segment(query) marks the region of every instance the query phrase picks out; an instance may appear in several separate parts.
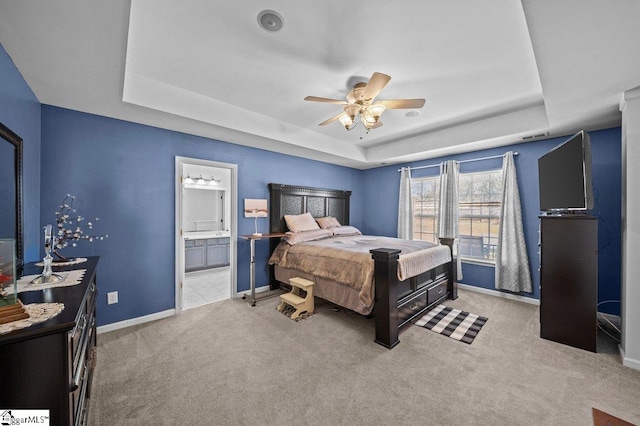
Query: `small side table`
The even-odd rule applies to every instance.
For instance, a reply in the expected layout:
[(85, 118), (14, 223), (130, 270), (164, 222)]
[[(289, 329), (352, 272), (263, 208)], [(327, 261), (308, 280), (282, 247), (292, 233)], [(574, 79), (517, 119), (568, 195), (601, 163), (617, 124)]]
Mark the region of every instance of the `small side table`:
[(256, 297), (255, 288), (255, 241), (260, 240), (274, 238), (281, 238), (285, 236), (285, 233), (267, 233), (269, 234), (251, 235), (243, 235), (239, 237), (250, 241), (250, 285), (251, 295), (243, 295), (243, 299), (247, 299), (251, 302), (251, 306), (255, 306), (256, 301), (276, 296), (282, 293), (278, 290), (271, 290), (260, 294), (260, 297)]

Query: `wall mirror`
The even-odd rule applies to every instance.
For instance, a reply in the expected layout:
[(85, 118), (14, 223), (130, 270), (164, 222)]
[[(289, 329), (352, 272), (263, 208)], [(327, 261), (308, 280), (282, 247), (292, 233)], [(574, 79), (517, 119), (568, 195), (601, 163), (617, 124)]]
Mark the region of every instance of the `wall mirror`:
[(0, 206), (0, 239), (8, 238), (16, 240), (16, 268), (19, 274), (22, 270), (24, 251), (22, 201), (22, 139), (0, 122)]

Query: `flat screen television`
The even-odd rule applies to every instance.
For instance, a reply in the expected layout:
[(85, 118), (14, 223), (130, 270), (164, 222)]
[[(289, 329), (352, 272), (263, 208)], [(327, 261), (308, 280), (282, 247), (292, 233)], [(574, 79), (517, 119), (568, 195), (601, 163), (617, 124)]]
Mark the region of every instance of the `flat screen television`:
[(589, 134), (584, 130), (579, 132), (538, 159), (540, 210), (544, 212), (558, 213), (589, 210), (593, 209), (593, 192), (591, 174), (591, 150)]

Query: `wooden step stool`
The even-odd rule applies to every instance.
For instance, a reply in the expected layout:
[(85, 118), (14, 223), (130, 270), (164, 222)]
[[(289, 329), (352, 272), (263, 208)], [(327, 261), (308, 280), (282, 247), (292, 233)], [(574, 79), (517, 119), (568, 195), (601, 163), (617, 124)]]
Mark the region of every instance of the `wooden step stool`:
[[(296, 309), (294, 313), (291, 315), (291, 319), (295, 320), (299, 317), (301, 313), (306, 312), (310, 314), (314, 312), (313, 282), (299, 277), (290, 278), (289, 282), (292, 288), (291, 291), (280, 296), (281, 302), (277, 309), (281, 313), (287, 304)], [(306, 291), (306, 297), (301, 296), (301, 290)]]

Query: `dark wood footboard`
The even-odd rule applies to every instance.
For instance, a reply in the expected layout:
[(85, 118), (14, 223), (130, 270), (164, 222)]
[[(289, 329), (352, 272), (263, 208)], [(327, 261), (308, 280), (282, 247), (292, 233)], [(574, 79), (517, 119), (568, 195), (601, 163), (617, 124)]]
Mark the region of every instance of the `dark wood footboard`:
[[(400, 251), (382, 248), (370, 251), (375, 262), (375, 304), (373, 313), (375, 318), (375, 341), (388, 348), (392, 348), (399, 343), (398, 333), (401, 328), (415, 320), (446, 298), (457, 299), (455, 260), (409, 279), (400, 282), (397, 277), (397, 265)], [(288, 214), (293, 215), (309, 212), (314, 217), (333, 216), (343, 225), (349, 225), (350, 196), (352, 191), (269, 183), (270, 199), (270, 233), (287, 232), (284, 216)], [(453, 256), (454, 239), (440, 238), (441, 244), (449, 246)], [(274, 270), (271, 266), (271, 289), (277, 288), (281, 285), (275, 279)], [(277, 239), (270, 239), (271, 253), (278, 244)]]
[(441, 238), (440, 243), (450, 247), (452, 255), (452, 261), (417, 276), (400, 282), (397, 277), (398, 258), (400, 254), (399, 250), (383, 248), (370, 250), (375, 263), (375, 306), (373, 311), (375, 320), (375, 342), (390, 349), (396, 346), (399, 342), (398, 335), (401, 328), (419, 318), (446, 298), (457, 299), (456, 273), (457, 269), (453, 251), (455, 239)]

